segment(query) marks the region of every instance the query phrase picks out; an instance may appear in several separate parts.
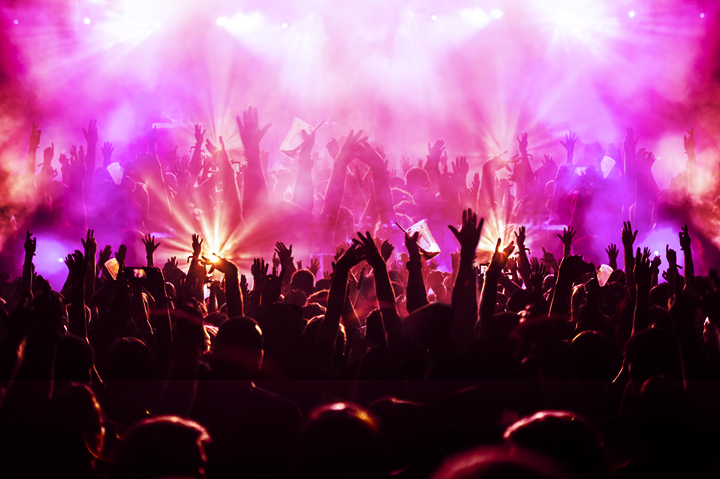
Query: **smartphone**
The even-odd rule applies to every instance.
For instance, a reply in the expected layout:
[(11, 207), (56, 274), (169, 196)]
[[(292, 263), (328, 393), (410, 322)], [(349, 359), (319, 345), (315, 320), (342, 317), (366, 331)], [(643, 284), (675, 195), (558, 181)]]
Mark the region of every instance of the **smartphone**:
[(146, 277), (146, 273), (143, 267), (134, 267), (132, 268), (126, 268), (128, 271), (130, 279), (130, 281), (140, 281), (145, 279)]

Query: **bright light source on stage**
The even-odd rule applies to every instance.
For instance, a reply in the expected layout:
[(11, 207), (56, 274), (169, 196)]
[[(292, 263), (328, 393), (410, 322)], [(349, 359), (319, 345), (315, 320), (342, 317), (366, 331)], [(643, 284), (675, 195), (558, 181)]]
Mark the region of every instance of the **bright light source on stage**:
[(435, 16), (434, 14), (431, 16), (431, 20), (435, 21), (438, 18), (436, 14)]
[(83, 20), (83, 23), (87, 25), (89, 25), (91, 23), (91, 19), (87, 17), (86, 16)]
[(705, 18), (705, 13), (700, 13), (700, 18)]
[(227, 18), (225, 17), (219, 17), (216, 22), (218, 26), (225, 26), (227, 23)]
[(487, 13), (478, 7), (471, 9), (464, 9), (460, 11), (460, 14), (465, 23), (477, 28), (482, 28), (486, 26), (491, 20)]
[(16, 18), (13, 22), (16, 26), (19, 22)]
[(285, 22), (283, 23), (282, 23), (281, 27), (282, 29), (286, 29), (288, 28), (288, 24)]
[(492, 9), (490, 12), (491, 15), (495, 18), (501, 18), (503, 13), (500, 9)]
[(160, 28), (161, 28), (162, 25), (160, 21), (154, 21), (153, 23), (153, 27), (157, 29)]
[(628, 14), (630, 18), (634, 18), (635, 14), (635, 12), (631, 10)]
[(62, 262), (61, 263), (65, 260), (62, 258), (58, 258), (58, 262)]

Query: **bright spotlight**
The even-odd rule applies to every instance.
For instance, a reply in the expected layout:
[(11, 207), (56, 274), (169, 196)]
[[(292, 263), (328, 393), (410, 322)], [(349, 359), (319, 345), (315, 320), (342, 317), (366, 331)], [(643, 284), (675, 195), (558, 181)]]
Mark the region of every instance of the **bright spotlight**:
[(63, 258), (59, 258), (58, 261), (58, 262), (62, 262), (61, 263), (65, 260)]
[(700, 13), (700, 18), (705, 18), (705, 13)]
[(87, 17), (86, 16), (83, 20), (83, 23), (87, 25), (89, 25), (91, 23), (91, 19)]
[(218, 26), (225, 26), (227, 23), (227, 18), (225, 17), (219, 17), (216, 22)]
[(13, 22), (16, 26), (19, 22), (16, 18)]
[(434, 14), (431, 16), (431, 20), (435, 21), (438, 18), (436, 14), (435, 16)]
[(492, 16), (497, 19), (497, 18), (501, 18), (503, 13), (500, 9), (492, 9), (490, 12), (491, 16)]
[(632, 9), (628, 14), (630, 18), (634, 18), (635, 14), (635, 13)]
[(285, 22), (283, 23), (282, 23), (281, 27), (282, 29), (286, 29), (288, 28), (288, 24)]
[(160, 21), (154, 21), (153, 23), (153, 27), (157, 29), (161, 27), (162, 25)]

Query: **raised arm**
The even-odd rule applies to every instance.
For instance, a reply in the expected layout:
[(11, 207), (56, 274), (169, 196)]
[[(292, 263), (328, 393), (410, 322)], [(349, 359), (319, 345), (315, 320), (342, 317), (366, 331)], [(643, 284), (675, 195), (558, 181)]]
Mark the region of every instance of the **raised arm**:
[(194, 186), (194, 183), (201, 171), (203, 167), (202, 149), (204, 136), (206, 131), (201, 128), (199, 124), (194, 125), (194, 136), (196, 141), (193, 149), (193, 153), (188, 168), (188, 174), (189, 172), (191, 182), (190, 187)]
[(451, 334), (456, 344), (467, 345), (472, 341), (478, 318), (478, 310), (476, 290), (476, 275), (473, 267), (477, 248), (479, 243), (484, 220), (481, 218), (478, 223), (477, 214), (469, 208), (463, 211), (461, 228), (459, 232), (452, 224), (448, 226), (460, 244), (461, 250), (459, 267), (452, 295), (453, 317), (453, 325), (451, 329)]
[(341, 148), (338, 148), (337, 141), (333, 139), (327, 146), (328, 151), (334, 152), (338, 150), (335, 156), (332, 170), (325, 195), (325, 200), (321, 215), (322, 220), (329, 224), (333, 231), (337, 222), (338, 213), (341, 205), (344, 193), (345, 181), (348, 166), (356, 155), (358, 142), (364, 139), (362, 129), (356, 133), (351, 130)]
[(243, 112), (243, 118), (236, 117), (241, 138), (245, 151), (245, 155), (247, 162), (247, 169), (245, 175), (244, 188), (243, 211), (247, 217), (263, 211), (268, 202), (267, 186), (262, 172), (259, 143), (271, 126), (270, 122), (261, 129), (259, 125), (257, 109), (250, 106), (247, 111)]
[(514, 242), (511, 242), (505, 249), (501, 250), (500, 249), (502, 239), (498, 238), (493, 256), (484, 278), (479, 309), (480, 331), (482, 335), (483, 324), (487, 324), (490, 319), (494, 316), (497, 297), (497, 291), (498, 279), (507, 262), (508, 258), (514, 249)]
[(640, 248), (637, 248), (634, 267), (634, 276), (636, 283), (636, 297), (632, 331), (633, 335), (638, 332), (645, 329), (650, 326), (649, 307), (649, 297), (651, 286), (651, 266), (648, 254), (641, 254)]
[(85, 311), (85, 290), (86, 278), (88, 271), (87, 259), (79, 250), (74, 253), (68, 255), (65, 261), (69, 271), (69, 277), (72, 286), (71, 291), (71, 304), (68, 313), (68, 332), (87, 341), (87, 325)]
[(27, 229), (26, 236), (24, 245), (25, 255), (23, 266), (22, 283), (23, 291), (32, 295), (33, 289), (33, 283), (34, 267), (32, 259), (36, 252), (37, 238), (32, 238), (31, 232)]
[(244, 312), (237, 265), (221, 257), (217, 256), (212, 263), (210, 274), (215, 269), (223, 273), (225, 277), (225, 288), (227, 312), (229, 318), (243, 316)]
[(686, 286), (694, 277), (694, 265), (691, 248), (691, 238), (688, 231), (688, 226), (686, 225), (680, 229), (679, 238), (682, 251), (683, 250), (685, 265), (684, 264), (685, 274), (685, 280)]
[(379, 251), (370, 233), (366, 231), (366, 234), (358, 233), (358, 239), (353, 239), (353, 242), (362, 246), (360, 253), (362, 259), (366, 260), (373, 269), (373, 273), (375, 284), (376, 294), (383, 319), (384, 328), (387, 335), (399, 335), (404, 333), (404, 329), (399, 317), (396, 307), (395, 295), (390, 281), (386, 263)]
[(413, 236), (405, 235), (405, 243), (408, 253), (409, 259), (406, 265), (408, 276), (406, 292), (407, 302), (407, 312), (411, 313), (420, 308), (428, 304), (427, 296), (422, 273), (423, 262), (417, 242), (419, 237), (419, 232), (415, 232)]
[(96, 152), (98, 140), (98, 135), (97, 120), (89, 120), (88, 130), (82, 130), (87, 143), (87, 147), (85, 159), (86, 161), (86, 172), (87, 176), (86, 183), (86, 189), (89, 189), (90, 185), (92, 185), (94, 174), (96, 167)]
[(526, 237), (526, 229), (523, 225), (515, 234), (516, 239), (515, 241), (518, 248), (519, 260), (518, 269), (524, 283), (528, 289), (531, 287), (530, 277), (532, 273), (532, 269), (527, 254), (527, 249), (525, 245)]
[(293, 195), (292, 202), (311, 212), (313, 208), (314, 187), (313, 186), (312, 175), (313, 161), (311, 156), (315, 140), (315, 132), (308, 134), (303, 130), (301, 130), (303, 141), (299, 152), (298, 161), (298, 169), (296, 181), (293, 191)]
[(88, 230), (87, 235), (85, 240), (81, 239), (85, 252), (85, 261), (87, 269), (87, 273), (85, 277), (85, 303), (89, 304), (92, 297), (95, 291), (96, 265), (95, 260), (95, 256), (97, 249), (97, 243), (94, 237), (94, 230)]
[(29, 139), (29, 147), (26, 165), (26, 175), (30, 178), (34, 178), (36, 171), (36, 152), (39, 147), (41, 135), (41, 130), (39, 130), (39, 126), (33, 122), (32, 129)]
[(343, 254), (336, 263), (328, 296), (326, 312), (320, 324), (317, 339), (317, 345), (319, 357), (323, 358), (323, 363), (328, 364), (331, 362), (334, 352), (339, 325), (344, 311), (344, 305), (347, 295), (347, 289), (348, 277), (352, 268), (360, 262), (360, 258), (357, 244), (353, 244)]
[(573, 134), (574, 133), (570, 133), (566, 135), (564, 143), (562, 140), (560, 142), (566, 150), (567, 154), (567, 165), (573, 165), (574, 153), (574, 148), (575, 144), (578, 139), (577, 135)]
[(151, 234), (147, 234), (141, 239), (145, 247), (146, 255), (146, 264), (149, 268), (154, 266), (154, 253), (161, 244), (162, 243), (155, 243), (155, 237), (150, 235)]
[(384, 225), (390, 225), (395, 223), (395, 213), (393, 205), (391, 189), (387, 171), (383, 157), (366, 141), (358, 143), (358, 158), (369, 166), (372, 172), (372, 180), (373, 190), (376, 206), (380, 221)]
[(571, 227), (569, 228), (564, 228), (563, 234), (556, 234), (563, 244), (563, 258), (570, 256), (572, 253), (572, 244), (574, 236), (577, 232)]
[(571, 301), (573, 285), (575, 281), (582, 272), (583, 259), (577, 255), (573, 255), (563, 259), (559, 267), (556, 284), (553, 293), (550, 311), (550, 316), (560, 315), (561, 316), (569, 316), (571, 311)]
[(635, 259), (633, 255), (633, 246), (638, 233), (638, 230), (632, 231), (632, 227), (630, 222), (624, 222), (623, 225), (622, 236), (622, 240), (624, 252), (624, 265), (628, 288), (630, 289), (631, 293), (634, 293), (635, 280), (634, 279), (634, 265)]
[(618, 267), (617, 263), (617, 259), (619, 252), (615, 244), (610, 244), (606, 250), (607, 256), (608, 254), (609, 266), (615, 271)]

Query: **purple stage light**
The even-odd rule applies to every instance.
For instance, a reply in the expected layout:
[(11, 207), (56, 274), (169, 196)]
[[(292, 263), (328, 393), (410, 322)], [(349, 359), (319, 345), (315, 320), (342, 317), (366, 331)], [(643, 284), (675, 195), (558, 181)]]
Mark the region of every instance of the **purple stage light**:
[(502, 10), (498, 9), (492, 9), (490, 12), (490, 13), (493, 17), (497, 19), (501, 18), (503, 14)]

